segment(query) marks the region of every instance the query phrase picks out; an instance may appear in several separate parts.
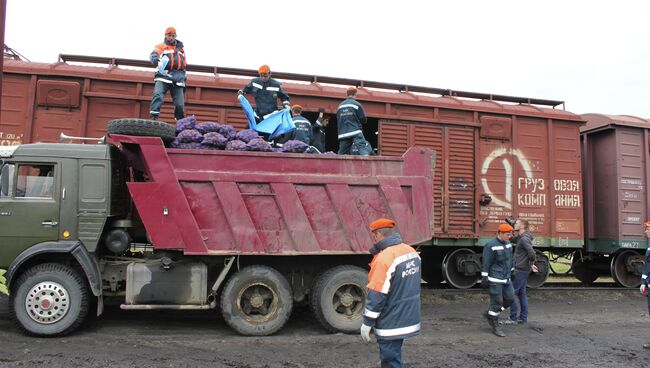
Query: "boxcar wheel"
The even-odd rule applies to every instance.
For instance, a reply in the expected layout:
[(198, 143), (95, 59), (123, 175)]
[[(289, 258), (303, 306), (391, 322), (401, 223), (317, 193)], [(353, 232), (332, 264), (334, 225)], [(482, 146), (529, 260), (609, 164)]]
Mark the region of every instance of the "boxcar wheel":
[(65, 265), (54, 263), (47, 263), (38, 265), (29, 269), (19, 277), (10, 294), (10, 316), (19, 327), (28, 335), (41, 336), (63, 336), (75, 330), (86, 318), (89, 307), (89, 295), (85, 280), (73, 269)]
[(633, 250), (628, 249), (622, 251), (614, 256), (610, 265), (611, 276), (618, 285), (629, 288), (635, 288), (639, 286), (641, 282), (641, 275), (643, 271), (644, 263), (644, 257)]
[(466, 289), (471, 287), (480, 279), (481, 269), (481, 264), (477, 260), (475, 253), (471, 250), (466, 248), (459, 248), (445, 255), (442, 265), (442, 272), (446, 281), (455, 288), (462, 289)]
[(117, 134), (137, 136), (145, 136), (160, 137), (164, 142), (172, 141), (175, 137), (175, 126), (161, 121), (150, 120), (146, 119), (128, 118), (110, 120), (107, 125), (107, 134)]
[(223, 317), (228, 325), (242, 335), (261, 336), (270, 335), (281, 329), (288, 320), (291, 314), (293, 305), (293, 298), (291, 288), (285, 277), (273, 268), (257, 265), (244, 268), (233, 275), (226, 284), (221, 294), (221, 309)]
[(310, 303), (315, 317), (324, 328), (331, 332), (357, 333), (361, 326), (365, 300), (367, 294), (366, 285), (368, 281), (368, 273), (360, 267), (349, 265), (341, 265), (328, 270), (319, 276), (315, 281), (310, 296)]

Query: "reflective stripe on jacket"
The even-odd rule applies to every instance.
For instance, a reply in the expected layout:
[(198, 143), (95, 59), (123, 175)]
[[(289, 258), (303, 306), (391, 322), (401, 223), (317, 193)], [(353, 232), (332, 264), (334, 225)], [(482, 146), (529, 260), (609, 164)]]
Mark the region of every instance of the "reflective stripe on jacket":
[(163, 71), (161, 70), (157, 70), (154, 78), (155, 81), (160, 81), (166, 83), (174, 83), (179, 86), (184, 87), (185, 85), (186, 75), (185, 70), (187, 63), (183, 44), (181, 40), (176, 40), (175, 44), (172, 45), (165, 42), (156, 45), (150, 55), (150, 60), (153, 64), (157, 64), (162, 57), (165, 56), (169, 59)]
[(363, 318), (363, 323), (374, 328), (377, 339), (391, 340), (417, 336), (420, 330), (420, 277), (421, 261), (419, 256), (411, 246), (400, 242), (399, 244), (390, 245), (375, 256), (370, 264), (371, 268), (369, 275), (368, 292)]
[(270, 114), (278, 109), (277, 101), (279, 98), (284, 106), (290, 103), (290, 99), (287, 93), (283, 89), (281, 83), (271, 77), (266, 82), (260, 77), (255, 77), (241, 90), (244, 93), (252, 93), (255, 99), (255, 111), (259, 118), (264, 118), (264, 116)]
[(312, 137), (312, 127), (310, 122), (304, 117), (300, 115), (297, 115), (292, 118), (296, 129), (292, 131), (287, 138), (287, 140), (298, 140), (303, 142), (309, 145), (311, 141)]
[(366, 117), (365, 112), (361, 104), (352, 97), (348, 97), (347, 99), (341, 102), (338, 108), (337, 113), (338, 140), (342, 139), (351, 138), (358, 134), (362, 133), (362, 124), (366, 124)]
[(509, 241), (502, 242), (497, 238), (493, 238), (484, 246), (482, 256), (482, 268), (481, 277), (487, 277), (491, 283), (506, 284), (510, 281), (511, 273), (513, 266), (513, 259), (512, 246)]

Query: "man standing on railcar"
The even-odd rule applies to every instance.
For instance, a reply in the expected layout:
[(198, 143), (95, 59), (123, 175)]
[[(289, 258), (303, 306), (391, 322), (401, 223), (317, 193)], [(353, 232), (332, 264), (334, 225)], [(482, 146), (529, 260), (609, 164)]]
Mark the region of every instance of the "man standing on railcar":
[(338, 105), (337, 116), (337, 122), (339, 146), (338, 154), (350, 154), (353, 144), (364, 148), (359, 151), (359, 155), (368, 155), (371, 153), (365, 147), (366, 142), (363, 134), (362, 125), (366, 123), (366, 116), (362, 105), (355, 99), (357, 92), (357, 88), (353, 87), (349, 87), (346, 92), (347, 98)]
[(156, 45), (150, 56), (151, 63), (158, 66), (154, 78), (155, 83), (150, 108), (151, 119), (156, 120), (158, 119), (163, 102), (164, 96), (168, 90), (171, 93), (174, 105), (174, 115), (177, 120), (184, 118), (184, 96), (186, 76), (186, 59), (183, 42), (176, 39), (176, 31), (174, 27), (168, 27), (165, 32), (165, 38), (163, 43)]
[(492, 333), (500, 337), (505, 337), (505, 335), (498, 325), (498, 318), (501, 312), (512, 305), (514, 298), (514, 292), (511, 280), (511, 273), (513, 266), (513, 259), (512, 246), (509, 239), (514, 228), (508, 224), (500, 224), (497, 230), (497, 236), (489, 241), (484, 247), (482, 257), (482, 270), (481, 274), (482, 278), (481, 286), (485, 288), (489, 288), (490, 302), (487, 313), (487, 319), (489, 324), (492, 328)]
[(259, 77), (253, 78), (248, 84), (238, 91), (238, 95), (244, 95), (248, 93), (252, 93), (255, 100), (255, 107), (254, 111), (257, 122), (260, 122), (278, 109), (277, 100), (280, 99), (284, 108), (290, 108), (290, 99), (288, 94), (284, 91), (281, 83), (271, 77), (271, 68), (267, 65), (263, 65), (258, 68)]
[[(643, 296), (647, 297), (648, 301), (648, 311), (650, 316), (650, 297), (648, 294), (648, 285), (650, 281), (650, 247), (648, 247), (645, 253), (645, 264), (643, 272), (641, 278), (641, 282), (640, 291)], [(644, 223), (645, 236), (650, 239), (650, 221)], [(643, 348), (650, 349), (650, 343), (648, 343), (643, 345)]]
[(399, 233), (394, 230), (395, 222), (389, 219), (381, 218), (371, 223), (369, 227), (373, 234), (376, 243), (369, 251), (374, 257), (370, 264), (369, 281), (362, 326), (360, 332), (362, 339), (367, 343), (371, 342), (370, 332), (374, 330), (379, 347), (381, 366), (393, 368), (402, 367), (402, 358), (401, 351), (404, 338), (418, 336), (420, 329), (420, 279), (421, 261), (417, 252), (411, 247), (403, 242)]
[(526, 290), (527, 281), (531, 272), (538, 272), (537, 268), (534, 264), (536, 257), (532, 242), (533, 238), (529, 228), (529, 221), (524, 219), (517, 219), (515, 223), (515, 229), (516, 235), (510, 238), (510, 242), (516, 244), (514, 254), (514, 273), (512, 278), (515, 300), (511, 306), (510, 318), (503, 321), (506, 324), (527, 323), (528, 311), (528, 304)]

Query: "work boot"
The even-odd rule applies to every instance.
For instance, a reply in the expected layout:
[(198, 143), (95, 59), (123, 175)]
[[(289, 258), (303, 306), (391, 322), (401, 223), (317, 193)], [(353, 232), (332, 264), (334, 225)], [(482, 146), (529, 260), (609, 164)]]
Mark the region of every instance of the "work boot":
[(647, 343), (643, 345), (643, 348), (646, 349), (650, 349), (650, 343)]
[(507, 319), (502, 319), (498, 321), (498, 324), (503, 325), (516, 325), (518, 322), (515, 320), (513, 320), (509, 318)]
[(493, 326), (492, 331), (493, 334), (499, 337), (503, 337), (507, 336), (505, 334), (498, 325), (494, 325), (496, 326)]
[(158, 120), (158, 115), (151, 115), (150, 121), (151, 120)]

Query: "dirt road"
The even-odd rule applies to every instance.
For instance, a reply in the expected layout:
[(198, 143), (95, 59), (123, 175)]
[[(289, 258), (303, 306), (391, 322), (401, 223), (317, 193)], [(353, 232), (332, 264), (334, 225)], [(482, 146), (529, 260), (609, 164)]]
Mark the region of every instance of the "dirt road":
[[(277, 335), (262, 338), (242, 337), (232, 332), (215, 312), (196, 313), (178, 312), (125, 312), (112, 307), (100, 319), (92, 319), (77, 332), (65, 338), (41, 339), (22, 336), (8, 319), (7, 298), (0, 295), (0, 367), (229, 367), (374, 367), (379, 358), (376, 344), (365, 345), (357, 335), (329, 334), (320, 328), (306, 308), (296, 310), (287, 326)], [(404, 347), (405, 367), (646, 367), (650, 365), (650, 351), (642, 350), (642, 344), (650, 341), (650, 319), (647, 315), (645, 302), (637, 291), (531, 291), (531, 323), (527, 326), (509, 326), (505, 328), (507, 338), (498, 338), (492, 335), (481, 315), (487, 304), (487, 299), (483, 292), (443, 292), (424, 289), (422, 300), (422, 335), (406, 342)]]

